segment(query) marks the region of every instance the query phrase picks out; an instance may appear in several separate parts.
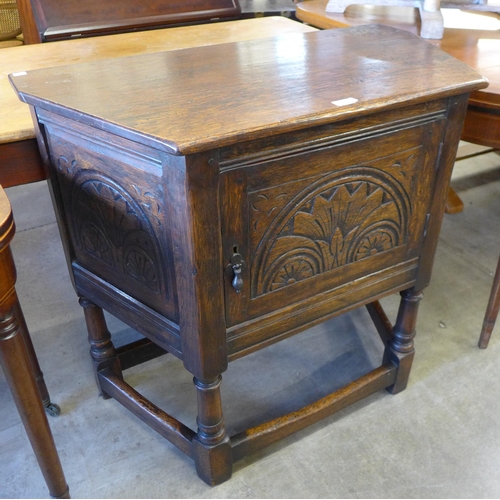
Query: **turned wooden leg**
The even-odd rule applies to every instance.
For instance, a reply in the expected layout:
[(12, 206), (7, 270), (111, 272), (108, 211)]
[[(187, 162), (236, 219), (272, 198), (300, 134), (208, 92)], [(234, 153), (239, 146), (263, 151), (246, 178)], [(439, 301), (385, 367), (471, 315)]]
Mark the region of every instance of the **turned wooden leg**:
[(481, 332), (478, 346), (483, 349), (487, 347), (500, 309), (500, 258), (497, 265), (497, 266), (489, 299)]
[(449, 187), (447, 195), (447, 199), (445, 207), (445, 213), (450, 214), (454, 214), (459, 213), (463, 211), (464, 206), (463, 202), (459, 196), (453, 188)]
[(0, 362), (29, 439), (52, 498), (69, 498), (69, 491), (40, 396), (39, 390), (21, 331), (20, 325), (23, 321), (13, 307), (8, 312), (2, 308), (0, 315)]
[(59, 416), (60, 412), (60, 407), (56, 404), (51, 402), (50, 396), (36, 355), (32, 341), (19, 304), (18, 302), (14, 307), (16, 308), (16, 314), (19, 319), (20, 328), (20, 332), (24, 340), (28, 356), (32, 367), (32, 371), (35, 377), (39, 390), (44, 408), (48, 415), (53, 416)]
[(85, 298), (81, 297), (78, 303), (83, 307), (88, 333), (88, 338), (90, 345), (90, 352), (97, 384), (100, 392), (104, 399), (108, 399), (111, 397), (103, 391), (100, 384), (98, 376), (99, 371), (105, 369), (109, 369), (117, 376), (121, 379), (123, 379), (120, 362), (111, 339), (110, 331), (108, 331), (103, 311), (101, 308)]
[(395, 384), (387, 389), (391, 393), (395, 394), (405, 389), (407, 385), (410, 371), (414, 355), (414, 337), (419, 303), (424, 295), (420, 292), (411, 289), (401, 292), (401, 301), (396, 322), (393, 328), (393, 336), (386, 348), (384, 356), (384, 363), (391, 362), (395, 363), (398, 367), (398, 372)]
[(16, 272), (9, 244), (14, 234), (14, 226), (8, 201), (4, 193), (0, 187), (0, 363), (42, 472), (51, 496), (55, 498), (69, 498), (69, 492), (42, 402), (39, 389), (33, 370), (34, 365), (38, 366), (35, 353), (29, 353), (26, 346), (32, 345), (15, 289)]
[(229, 479), (232, 473), (232, 454), (230, 442), (225, 430), (220, 393), (221, 375), (210, 381), (202, 381), (194, 378), (194, 384), (197, 390), (198, 414), (197, 422), (199, 430), (193, 440), (193, 454), (198, 474), (205, 482), (211, 485), (219, 484)]

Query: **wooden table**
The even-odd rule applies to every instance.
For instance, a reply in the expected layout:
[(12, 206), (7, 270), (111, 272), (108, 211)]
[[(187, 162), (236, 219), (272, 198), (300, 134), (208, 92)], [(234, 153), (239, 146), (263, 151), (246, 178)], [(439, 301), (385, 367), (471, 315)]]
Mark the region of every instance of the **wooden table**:
[[(500, 15), (492, 13), (462, 12), (455, 9), (441, 9), (446, 23), (442, 40), (427, 40), (431, 43), (470, 66), (490, 80), (488, 88), (475, 91), (471, 94), (462, 137), (465, 141), (500, 149)], [(348, 7), (344, 14), (325, 13), (325, 7), (329, 0), (310, 0), (298, 3), (296, 10), (297, 18), (313, 26), (323, 29), (365, 25), (371, 23), (386, 24), (418, 34), (420, 27), (420, 18), (418, 10), (410, 7), (353, 5)], [(484, 29), (485, 24), (490, 24), (492, 29)]]
[[(429, 40), (427, 41), (467, 64), (486, 77), (490, 83), (488, 88), (472, 92), (462, 133), (462, 139), (469, 142), (493, 148), (500, 148), (500, 16), (492, 13), (462, 12), (456, 9), (442, 9), (445, 20), (444, 34), (442, 40)], [(298, 3), (296, 16), (305, 23), (324, 29), (366, 25), (370, 23), (381, 23), (418, 34), (420, 29), (420, 17), (418, 9), (409, 7), (354, 5), (348, 7), (344, 14), (325, 13), (328, 0), (312, 0)], [(447, 213), (457, 213), (463, 209), (463, 203), (454, 190), (450, 187), (446, 209)], [(491, 24), (491, 29), (484, 29), (485, 24)]]
[(9, 73), (87, 61), (92, 61), (137, 54), (172, 50), (201, 45), (207, 45), (276, 36), (294, 32), (314, 32), (314, 28), (280, 17), (273, 17), (212, 24), (132, 33), (85, 39), (31, 45), (0, 50), (0, 179), (0, 184), (6, 187), (41, 180), (46, 178), (36, 142), (33, 124), (28, 107), (19, 101), (9, 83), (7, 77)]
[[(102, 394), (116, 399), (194, 460), (199, 476), (209, 484), (218, 484), (230, 478), (233, 462), (383, 388), (395, 394), (406, 387), (414, 352), (413, 340), (419, 300), (430, 276), (449, 181), (470, 91), (484, 87), (487, 82), (467, 66), (408, 33), (379, 25), (341, 30), (329, 30), (137, 56), (41, 70), (11, 76), (21, 98), (31, 105), (39, 128), (37, 135), (50, 173), (50, 183), (71, 274), (87, 322), (92, 358)], [(227, 436), (221, 404), (221, 376), (229, 362), (295, 334), (339, 314), (366, 304), (386, 345), (380, 366), (339, 390), (296, 411), (231, 436)], [(123, 379), (122, 356), (115, 351), (104, 320), (103, 307), (140, 332), (156, 346), (179, 358), (193, 376), (198, 405), (197, 430), (190, 428), (145, 399)], [(402, 299), (394, 329), (380, 310), (378, 298), (401, 291)]]

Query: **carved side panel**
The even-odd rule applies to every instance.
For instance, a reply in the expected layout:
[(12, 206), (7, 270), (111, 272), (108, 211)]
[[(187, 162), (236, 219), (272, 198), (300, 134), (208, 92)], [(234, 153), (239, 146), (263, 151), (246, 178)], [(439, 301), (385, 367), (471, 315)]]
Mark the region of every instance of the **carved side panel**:
[[(251, 226), (254, 231), (251, 279), (251, 297), (255, 298), (342, 267), (389, 251), (407, 243), (409, 223), (411, 212), (410, 190), (414, 181), (413, 169), (419, 159), (415, 151), (406, 151), (396, 162), (394, 158), (386, 158), (386, 168), (367, 166), (356, 166), (319, 176), (304, 185), (303, 181), (293, 182), (254, 192), (249, 194)], [(399, 173), (394, 176), (391, 169)]]
[(81, 171), (74, 177), (72, 200), (73, 228), (78, 248), (92, 258), (98, 260), (134, 281), (137, 285), (158, 294), (166, 286), (163, 282), (163, 272), (159, 255), (159, 245), (150, 222), (143, 209), (124, 188), (111, 179), (94, 171)]
[(161, 177), (161, 162), (148, 150), (136, 152), (126, 140), (116, 144), (94, 136), (77, 136), (70, 132), (48, 127), (53, 166), (57, 174), (57, 187), (61, 201), (58, 209), (66, 225), (71, 246), (72, 260), (125, 293), (175, 322), (178, 314), (172, 275), (173, 270), (168, 227), (165, 218), (165, 203)]

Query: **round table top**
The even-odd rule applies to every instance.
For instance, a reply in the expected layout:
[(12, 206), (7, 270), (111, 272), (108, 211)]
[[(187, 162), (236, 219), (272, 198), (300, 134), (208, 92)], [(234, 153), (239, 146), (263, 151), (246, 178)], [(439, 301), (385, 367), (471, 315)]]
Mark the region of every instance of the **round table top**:
[[(491, 81), (489, 87), (476, 93), (487, 93), (489, 101), (500, 105), (500, 15), (496, 13), (491, 13), (464, 11), (456, 9), (441, 9), (443, 14), (445, 28), (443, 38), (439, 40), (427, 40), (446, 52), (469, 65)], [(410, 7), (394, 6), (354, 5), (348, 6), (344, 14), (329, 13), (325, 11), (328, 0), (311, 0), (298, 3), (296, 10), (297, 18), (306, 23), (322, 29), (356, 26), (375, 23), (386, 24), (418, 34), (420, 29), (420, 16), (417, 8)]]
[(10, 242), (14, 234), (14, 225), (11, 207), (10, 203), (2, 187), (0, 185), (0, 251), (2, 251)]

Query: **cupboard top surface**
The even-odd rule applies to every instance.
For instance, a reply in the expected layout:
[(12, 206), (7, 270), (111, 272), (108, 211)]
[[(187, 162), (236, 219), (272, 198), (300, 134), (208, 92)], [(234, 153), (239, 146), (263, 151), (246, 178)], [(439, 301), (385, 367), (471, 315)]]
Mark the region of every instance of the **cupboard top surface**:
[(434, 97), (484, 88), (488, 82), (472, 69), (414, 35), (388, 27), (374, 25), (301, 34), (120, 58), (39, 70), (9, 76), (22, 100), (110, 132), (155, 146), (174, 154), (188, 154), (263, 136), (321, 124), (406, 103), (424, 101)]

